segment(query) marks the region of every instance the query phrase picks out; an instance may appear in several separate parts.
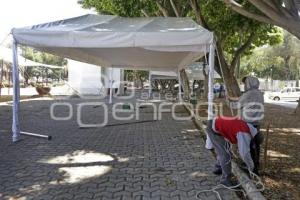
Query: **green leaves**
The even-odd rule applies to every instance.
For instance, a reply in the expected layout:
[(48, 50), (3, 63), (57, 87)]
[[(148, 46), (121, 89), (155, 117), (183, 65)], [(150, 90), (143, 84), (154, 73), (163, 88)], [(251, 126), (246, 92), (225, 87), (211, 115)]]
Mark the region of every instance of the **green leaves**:
[[(283, 36), (283, 40), (280, 40), (281, 43), (274, 46), (266, 46), (259, 48), (255, 49), (252, 56), (247, 56), (243, 58), (242, 63), (243, 63), (242, 70), (244, 74), (252, 72), (256, 73), (260, 77), (264, 78), (272, 76), (273, 79), (282, 80), (291, 79), (299, 79), (299, 67), (300, 56), (299, 52), (300, 46), (300, 41), (295, 37), (285, 31), (278, 30), (279, 34)], [(278, 43), (278, 40), (274, 42)]]
[(139, 17), (143, 16), (141, 10), (145, 10), (147, 12), (151, 14), (153, 14), (157, 9), (155, 2), (156, 1), (142, 0), (80, 0), (79, 2), (83, 7), (84, 8), (95, 8), (99, 13), (104, 14), (108, 14), (121, 16), (128, 17)]
[(63, 58), (62, 57), (56, 56), (42, 52), (39, 52), (31, 48), (27, 47), (22, 47), (22, 56), (23, 56), (28, 59), (37, 62), (52, 65), (62, 66), (67, 64), (67, 60)]
[[(238, 48), (240, 48), (248, 39), (253, 31), (256, 36), (251, 45), (245, 50), (244, 55), (249, 55), (255, 47), (258, 47), (267, 44), (272, 45), (280, 43), (280, 35), (278, 31), (275, 27), (261, 23), (243, 16), (226, 7), (223, 1), (207, 0), (198, 0), (201, 14), (211, 30), (215, 33), (223, 48), (229, 56), (228, 58), (232, 58)], [(129, 17), (139, 17), (144, 16), (143, 12), (150, 16), (155, 16), (162, 15), (162, 13), (158, 6), (159, 5), (165, 9), (170, 16), (175, 16), (175, 12), (170, 1), (171, 0), (79, 0), (80, 4), (85, 8), (95, 8), (99, 13), (106, 14), (110, 14)], [(191, 17), (195, 19), (195, 14), (190, 5), (188, 0), (177, 0), (172, 2), (174, 2), (177, 9), (181, 16), (186, 17)], [(244, 0), (239, 2), (250, 10), (257, 11), (257, 9), (251, 4)]]

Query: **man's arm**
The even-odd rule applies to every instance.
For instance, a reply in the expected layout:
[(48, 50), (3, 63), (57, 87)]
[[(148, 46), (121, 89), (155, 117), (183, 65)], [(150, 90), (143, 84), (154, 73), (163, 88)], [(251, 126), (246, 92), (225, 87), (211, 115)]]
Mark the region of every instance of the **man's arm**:
[(237, 135), (238, 147), (239, 153), (242, 159), (246, 164), (249, 170), (253, 171), (254, 167), (254, 164), (251, 156), (250, 149), (251, 138), (250, 134), (241, 132), (240, 131)]
[(228, 100), (233, 101), (239, 101), (240, 97), (233, 97), (227, 96)]

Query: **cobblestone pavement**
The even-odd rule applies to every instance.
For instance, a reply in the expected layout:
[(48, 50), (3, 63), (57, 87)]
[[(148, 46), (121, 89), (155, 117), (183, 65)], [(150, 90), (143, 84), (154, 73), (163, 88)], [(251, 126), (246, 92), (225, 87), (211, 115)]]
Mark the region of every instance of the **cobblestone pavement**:
[[(79, 128), (76, 120), (78, 104), (86, 101), (80, 99), (58, 100), (29, 100), (21, 103), (21, 123), (22, 131), (53, 135), (52, 141), (32, 137), (23, 136), (21, 141), (17, 143), (12, 143), (10, 130), (11, 124), (11, 105), (0, 105), (0, 199), (124, 199), (195, 199), (198, 191), (211, 188), (218, 183), (219, 177), (212, 175), (211, 171), (215, 161), (211, 153), (205, 150), (203, 142), (192, 121), (176, 121), (171, 117), (171, 113), (167, 112), (162, 114), (162, 120), (151, 121), (153, 113), (149, 107), (141, 109), (140, 120), (151, 120), (143, 123), (126, 123), (113, 120), (111, 114), (111, 108), (108, 109), (110, 126), (99, 128)], [(50, 119), (50, 105), (54, 102), (70, 102), (75, 113), (71, 120), (57, 121)], [(103, 107), (85, 106), (82, 118), (83, 123), (100, 122), (103, 118)], [(54, 110), (56, 115), (61, 117), (68, 116), (68, 108), (60, 106)], [(220, 190), (223, 199), (237, 199), (236, 195), (230, 191)], [(201, 197), (209, 200), (218, 198), (212, 193), (205, 193)], [(183, 108), (176, 108), (176, 115), (181, 116), (186, 115)], [(131, 113), (123, 113), (123, 117)]]

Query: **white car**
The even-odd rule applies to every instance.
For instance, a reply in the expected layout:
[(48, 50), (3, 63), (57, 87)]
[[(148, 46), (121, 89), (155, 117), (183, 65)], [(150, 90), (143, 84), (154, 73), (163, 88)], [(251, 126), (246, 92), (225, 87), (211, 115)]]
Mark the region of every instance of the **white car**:
[(300, 96), (300, 87), (287, 87), (278, 92), (272, 92), (269, 96), (270, 99), (278, 101), (280, 100), (284, 100), (295, 101), (299, 100)]

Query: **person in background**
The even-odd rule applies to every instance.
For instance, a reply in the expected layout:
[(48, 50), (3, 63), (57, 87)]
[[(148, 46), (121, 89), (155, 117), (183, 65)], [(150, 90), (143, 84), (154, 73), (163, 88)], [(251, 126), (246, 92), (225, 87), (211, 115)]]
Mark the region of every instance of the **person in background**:
[(264, 116), (264, 100), (263, 93), (259, 89), (259, 81), (256, 77), (248, 76), (241, 79), (244, 84), (244, 91), (240, 97), (228, 97), (229, 100), (235, 102), (236, 106), (235, 107), (236, 109), (240, 109), (241, 116), (239, 116), (243, 121), (252, 125), (258, 130), (258, 134), (252, 139), (251, 144), (251, 154), (254, 161), (255, 168), (253, 172), (258, 173), (259, 163), (260, 145), (263, 140), (263, 135), (259, 131), (261, 122)]
[(224, 86), (221, 82), (220, 87), (219, 94), (219, 98), (222, 98), (224, 95), (225, 89), (224, 91)]
[(259, 89), (259, 80), (255, 77), (249, 76), (242, 78), (242, 82), (244, 83), (244, 91), (240, 97), (229, 97), (227, 98), (231, 101), (237, 102), (235, 108), (240, 109), (241, 109), (241, 115), (242, 113), (241, 119), (248, 123), (250, 123), (254, 125), (254, 126), (259, 125), (264, 115), (264, 99), (263, 94)]

